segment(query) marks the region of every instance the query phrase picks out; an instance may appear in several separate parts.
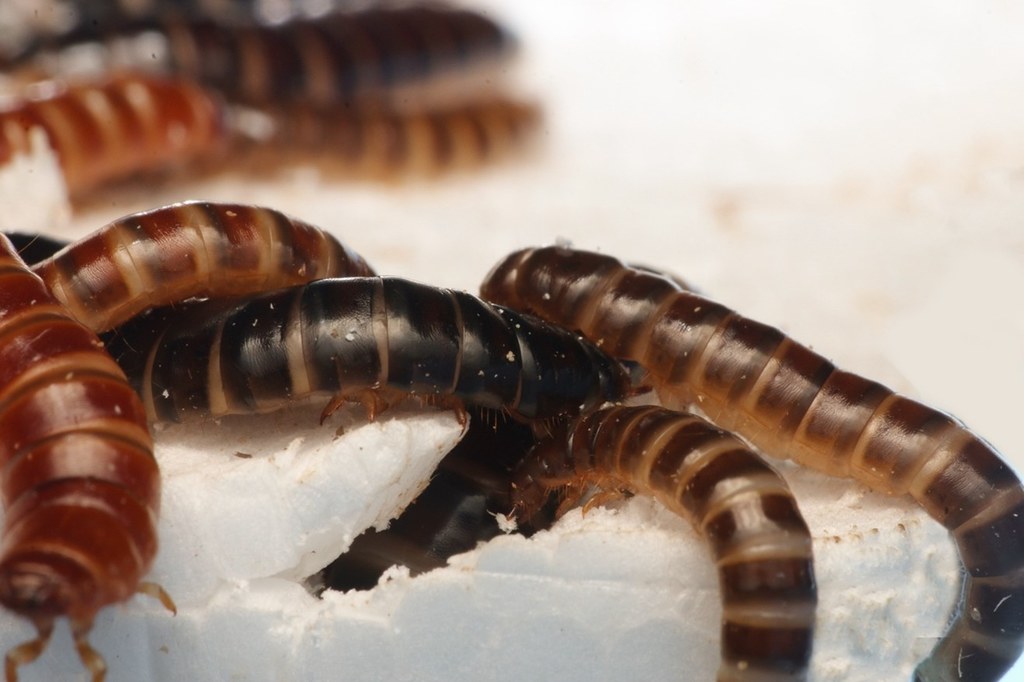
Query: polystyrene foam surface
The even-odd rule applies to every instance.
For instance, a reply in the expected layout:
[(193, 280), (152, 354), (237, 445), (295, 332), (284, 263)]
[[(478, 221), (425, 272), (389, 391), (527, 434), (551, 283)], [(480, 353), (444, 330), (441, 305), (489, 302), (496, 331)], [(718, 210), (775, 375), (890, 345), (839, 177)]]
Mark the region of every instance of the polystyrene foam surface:
[[(164, 586), (179, 603), (176, 617), (145, 596), (102, 611), (91, 639), (110, 664), (110, 680), (247, 680), (334, 679), (343, 670), (345, 680), (501, 680), (550, 678), (620, 680), (638, 674), (649, 680), (711, 679), (718, 662), (718, 624), (721, 612), (716, 576), (706, 546), (684, 522), (649, 500), (637, 499), (608, 508), (569, 512), (554, 528), (527, 540), (517, 535), (499, 537), (474, 552), (455, 557), (450, 566), (411, 579), (405, 570), (391, 570), (375, 590), (311, 596), (299, 582), (345, 549), (355, 535), (397, 513), (423, 485), (442, 453), (454, 443), (462, 428), (450, 413), (396, 413), (369, 424), (349, 410), (318, 427), (315, 405), (276, 414), (164, 429), (158, 432), (158, 454), (164, 471), (165, 501), (160, 527), (162, 550), (150, 578)], [(944, 530), (914, 507), (793, 466), (783, 466), (814, 536), (820, 605), (812, 671), (818, 680), (902, 679), (939, 635), (957, 590), (955, 553)], [(84, 675), (62, 626), (43, 659), (22, 670), (22, 680), (77, 679)], [(30, 629), (8, 615), (0, 632), (0, 647), (6, 649), (29, 636)], [(869, 671), (857, 664), (867, 656), (876, 663)]]

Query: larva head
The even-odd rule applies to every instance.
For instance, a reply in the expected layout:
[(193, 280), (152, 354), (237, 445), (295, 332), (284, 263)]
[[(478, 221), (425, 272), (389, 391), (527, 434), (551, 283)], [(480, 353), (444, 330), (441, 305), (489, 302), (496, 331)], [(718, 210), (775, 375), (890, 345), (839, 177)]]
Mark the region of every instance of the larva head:
[(510, 485), (511, 489), (512, 515), (523, 524), (527, 524), (539, 514), (549, 499), (552, 493), (569, 488), (577, 481), (578, 477), (572, 467), (572, 462), (567, 450), (565, 432), (557, 432), (551, 437), (543, 440), (534, 446), (512, 473)]

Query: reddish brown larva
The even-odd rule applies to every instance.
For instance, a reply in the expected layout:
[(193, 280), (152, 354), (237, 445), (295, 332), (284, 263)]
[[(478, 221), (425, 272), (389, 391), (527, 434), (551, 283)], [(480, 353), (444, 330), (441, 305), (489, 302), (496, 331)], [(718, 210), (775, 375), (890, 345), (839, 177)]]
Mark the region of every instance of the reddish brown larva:
[(0, 164), (8, 161), (13, 155), (30, 152), (32, 130), (40, 130), (58, 158), (70, 194), (77, 194), (108, 181), (186, 161), (215, 148), (226, 139), (222, 108), (216, 96), (188, 81), (156, 77), (123, 74), (98, 82), (66, 86), (51, 84), (39, 95), (17, 103), (0, 112)]
[(126, 600), (140, 589), (140, 581), (153, 561), (157, 546), (156, 525), (161, 485), (143, 405), (94, 334), (70, 317), (19, 259), (6, 237), (0, 237), (0, 456), (3, 502), (6, 512), (0, 556), (0, 604), (31, 620), (39, 636), (7, 653), (6, 676), (14, 680), (18, 667), (37, 658), (46, 646), (56, 618), (68, 617), (78, 653), (96, 681), (102, 679), (106, 667), (100, 655), (86, 641), (96, 613), (106, 605)]

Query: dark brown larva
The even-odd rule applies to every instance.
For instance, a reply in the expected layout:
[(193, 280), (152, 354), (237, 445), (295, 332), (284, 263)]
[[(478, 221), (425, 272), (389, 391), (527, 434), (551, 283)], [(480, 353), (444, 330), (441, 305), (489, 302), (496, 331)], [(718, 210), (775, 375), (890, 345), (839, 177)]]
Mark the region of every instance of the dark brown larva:
[[(57, 62), (46, 69), (60, 74), (61, 53), (76, 45), (95, 42), (108, 50), (108, 68), (159, 69), (195, 80), (233, 99), (255, 102), (303, 101), (317, 105), (336, 104), (366, 97), (377, 98), (396, 87), (457, 71), (503, 56), (513, 47), (511, 37), (491, 19), (472, 11), (428, 5), (390, 7), (375, 7), (356, 12), (339, 12), (272, 25), (244, 25), (200, 19), (168, 19), (132, 24), (114, 32), (81, 33), (58, 45), (45, 61)], [(161, 36), (164, 44), (155, 49), (153, 39)]]
[(246, 205), (187, 202), (127, 216), (111, 223), (32, 267), (52, 293), (79, 321), (95, 331), (107, 330), (148, 308), (171, 304), (196, 296), (225, 297), (249, 295), (336, 275), (369, 275), (373, 272), (363, 259), (322, 230), (271, 209)]
[(476, 166), (500, 156), (515, 148), (540, 122), (538, 107), (508, 99), (493, 97), (474, 102), (416, 112), (377, 107), (356, 108), (338, 107), (325, 109), (303, 106), (277, 107), (264, 110), (273, 126), (274, 133), (249, 144), (242, 138), (238, 145), (239, 153), (247, 151), (257, 159), (274, 159), (275, 163), (253, 163), (258, 167), (279, 167), (281, 158), (293, 154), (300, 160), (320, 161), (342, 172), (364, 176), (390, 178), (407, 175), (432, 175), (449, 170)]
[(274, 410), (291, 400), (309, 396), (333, 397), (330, 408), (344, 400), (363, 401), (372, 412), (411, 393), (440, 404), (496, 410), (527, 421), (567, 417), (625, 395), (630, 379), (623, 367), (577, 336), (562, 329), (482, 301), (466, 293), (432, 287), (395, 278), (348, 278), (322, 280), (230, 306), (225, 312), (216, 300), (213, 315), (205, 305), (169, 313), (170, 320), (155, 324), (158, 314), (106, 336), (108, 349), (131, 377), (152, 420), (164, 421)]
[(525, 459), (513, 478), (513, 496), (517, 509), (528, 518), (551, 490), (561, 493), (571, 503), (578, 501), (590, 485), (596, 484), (608, 492), (626, 491), (650, 495), (690, 522), (709, 543), (718, 570), (723, 602), (721, 641), (722, 661), (717, 678), (722, 682), (777, 682), (806, 679), (812, 647), (816, 600), (811, 537), (790, 490), (780, 475), (733, 435), (718, 429), (698, 417), (657, 407), (609, 407), (581, 416), (569, 430), (568, 436), (544, 440)]
[(967, 573), (963, 606), (952, 627), (917, 671), (918, 680), (997, 680), (1024, 648), (1024, 486), (991, 446), (952, 417), (904, 397), (875, 382), (836, 368), (826, 359), (769, 326), (747, 319), (711, 300), (681, 289), (666, 277), (630, 268), (609, 256), (557, 247), (522, 250), (503, 260), (486, 278), (483, 298), (528, 311), (582, 333), (613, 356), (637, 361), (647, 370), (663, 404), (682, 409), (694, 405), (720, 427), (738, 433), (768, 455), (790, 459), (832, 475), (852, 477), (874, 489), (891, 494), (909, 494), (935, 519), (951, 531)]
[[(8, 19), (11, 23), (0, 39), (0, 66), (25, 60), (35, 52), (60, 39), (71, 40), (76, 38), (91, 39), (105, 32), (113, 31), (137, 21), (150, 20), (163, 16), (208, 17), (224, 21), (245, 22), (281, 21), (309, 10), (301, 0), (268, 3), (250, 0), (72, 0), (67, 2), (13, 3)], [(349, 0), (334, 0), (330, 3), (341, 7), (353, 4)], [(322, 12), (328, 3), (318, 3)]]
[(20, 260), (7, 239), (0, 236), (0, 467), (5, 518), (0, 558), (0, 603), (34, 623), (38, 637), (8, 652), (5, 665), (7, 680), (16, 679), (18, 667), (36, 659), (43, 652), (57, 618), (68, 617), (78, 654), (97, 682), (104, 677), (105, 661), (86, 641), (96, 613), (107, 605), (125, 600), (140, 590), (164, 596), (157, 588), (140, 586), (140, 580), (150, 568), (157, 546), (155, 527), (160, 497), (160, 482), (142, 404), (96, 336), (71, 318)]
[(52, 147), (58, 157), (69, 193), (77, 194), (110, 180), (183, 162), (216, 148), (225, 138), (221, 105), (216, 97), (188, 81), (151, 76), (117, 75), (96, 83), (66, 86), (50, 83), (36, 86), (39, 94), (0, 112), (0, 164), (7, 163), (14, 155), (32, 152), (34, 129), (42, 132), (43, 142)]

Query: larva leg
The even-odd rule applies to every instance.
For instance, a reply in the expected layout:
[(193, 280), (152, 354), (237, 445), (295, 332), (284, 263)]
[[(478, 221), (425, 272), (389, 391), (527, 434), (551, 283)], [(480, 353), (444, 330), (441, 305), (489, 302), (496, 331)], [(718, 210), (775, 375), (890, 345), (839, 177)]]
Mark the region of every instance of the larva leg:
[(84, 621), (72, 620), (70, 624), (74, 645), (83, 665), (92, 675), (92, 682), (103, 682), (106, 676), (107, 666), (102, 655), (91, 646), (88, 641), (88, 635), (92, 627), (92, 620)]
[(33, 639), (23, 643), (8, 652), (5, 657), (5, 674), (6, 682), (18, 682), (17, 669), (38, 659), (45, 649), (53, 633), (54, 622), (52, 618), (46, 619), (41, 618), (33, 620), (37, 631), (37, 636)]
[(151, 597), (156, 599), (173, 615), (177, 615), (177, 608), (175, 603), (169, 594), (159, 584), (147, 581), (143, 581), (138, 584), (137, 592)]

